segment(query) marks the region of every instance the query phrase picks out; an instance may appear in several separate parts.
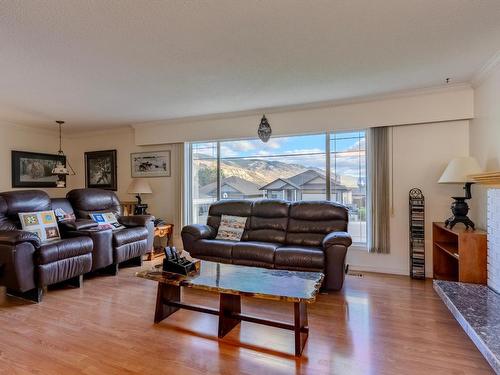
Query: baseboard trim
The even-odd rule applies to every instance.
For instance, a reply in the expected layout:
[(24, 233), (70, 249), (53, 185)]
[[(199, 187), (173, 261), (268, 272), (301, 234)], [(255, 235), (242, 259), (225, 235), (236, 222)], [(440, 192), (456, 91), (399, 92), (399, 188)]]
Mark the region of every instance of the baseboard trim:
[(369, 272), (378, 273), (391, 274), (409, 276), (409, 273), (407, 269), (392, 268), (386, 267), (378, 267), (374, 266), (358, 265), (350, 263), (349, 266), (350, 270), (353, 271), (364, 272), (362, 271)]

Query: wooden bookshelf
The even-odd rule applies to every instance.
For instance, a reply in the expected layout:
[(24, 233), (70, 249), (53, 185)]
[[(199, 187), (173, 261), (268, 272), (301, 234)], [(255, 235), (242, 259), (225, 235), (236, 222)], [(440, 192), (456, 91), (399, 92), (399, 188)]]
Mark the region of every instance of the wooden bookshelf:
[(448, 280), (471, 283), (486, 284), (487, 280), (487, 236), (485, 231), (466, 229), (463, 225), (459, 224), (452, 229), (446, 228), (444, 224), (435, 222), (433, 225), (433, 271), (435, 279)]

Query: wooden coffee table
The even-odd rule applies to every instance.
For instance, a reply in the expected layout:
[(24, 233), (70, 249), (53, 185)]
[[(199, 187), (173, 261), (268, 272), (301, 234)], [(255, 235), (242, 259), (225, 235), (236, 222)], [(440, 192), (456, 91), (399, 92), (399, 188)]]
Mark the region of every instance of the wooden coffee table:
[[(153, 269), (138, 272), (136, 276), (158, 282), (158, 289), (154, 322), (158, 323), (180, 309), (185, 309), (219, 316), (218, 337), (222, 338), (242, 321), (260, 324), (295, 331), (295, 356), (301, 356), (309, 332), (307, 314), (307, 305), (314, 302), (321, 286), (324, 275), (318, 272), (304, 272), (268, 269), (202, 261), (198, 272), (185, 276), (162, 271), (161, 265), (157, 265)], [(264, 319), (254, 316), (246, 315), (241, 313), (241, 296), (272, 300), (289, 302), (294, 304), (294, 323), (289, 323)], [(214, 292), (220, 294), (220, 306), (218, 310), (202, 306), (185, 304), (181, 300), (181, 287), (186, 287)]]

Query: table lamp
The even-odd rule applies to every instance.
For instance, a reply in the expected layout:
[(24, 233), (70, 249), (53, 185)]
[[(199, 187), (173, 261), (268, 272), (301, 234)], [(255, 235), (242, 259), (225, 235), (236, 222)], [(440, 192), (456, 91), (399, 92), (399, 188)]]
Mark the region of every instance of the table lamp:
[(472, 157), (459, 157), (451, 160), (439, 180), (438, 183), (457, 184), (464, 184), (465, 196), (463, 197), (452, 197), (454, 201), (451, 206), (453, 216), (445, 221), (445, 226), (451, 229), (459, 222), (465, 224), (466, 228), (470, 228), (475, 229), (475, 225), (467, 216), (469, 209), (466, 200), (471, 199), (471, 185), (474, 183), (470, 177), (473, 174), (481, 173), (482, 171), (477, 161)]
[(134, 211), (134, 215), (140, 215), (147, 214), (147, 210), (148, 206), (147, 204), (142, 204), (141, 194), (151, 194), (152, 190), (148, 182), (144, 179), (133, 179), (130, 184), (127, 190), (127, 193), (132, 194), (136, 194), (137, 202)]

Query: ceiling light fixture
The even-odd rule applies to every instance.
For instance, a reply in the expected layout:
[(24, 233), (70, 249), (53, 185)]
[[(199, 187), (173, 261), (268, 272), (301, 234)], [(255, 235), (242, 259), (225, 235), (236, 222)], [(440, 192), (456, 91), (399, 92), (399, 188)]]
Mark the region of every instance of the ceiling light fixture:
[[(65, 122), (59, 120), (55, 122), (59, 125), (59, 149), (58, 153), (59, 159), (56, 163), (55, 167), (52, 170), (52, 175), (58, 176), (58, 180), (56, 182), (56, 187), (61, 188), (66, 187), (66, 176), (71, 174), (72, 175), (77, 175), (73, 169), (70, 164), (66, 159), (66, 157), (62, 149), (62, 126)], [(66, 167), (66, 163), (69, 169)]]
[(272, 132), (271, 126), (270, 125), (265, 115), (263, 115), (260, 124), (258, 128), (258, 135), (260, 139), (264, 142), (266, 142), (270, 139)]

